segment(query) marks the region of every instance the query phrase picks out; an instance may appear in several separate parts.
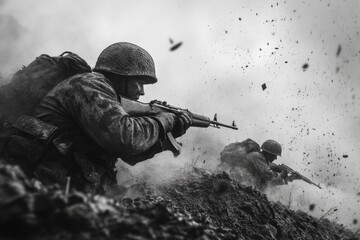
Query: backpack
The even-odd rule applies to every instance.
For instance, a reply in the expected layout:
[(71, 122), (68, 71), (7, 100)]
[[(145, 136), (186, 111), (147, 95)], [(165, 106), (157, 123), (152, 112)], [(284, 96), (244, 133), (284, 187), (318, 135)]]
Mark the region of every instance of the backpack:
[(87, 72), (91, 72), (91, 68), (84, 59), (83, 59), (76, 54), (71, 52), (65, 52), (58, 56), (52, 57), (46, 54), (43, 54), (38, 57), (26, 67), (25, 66), (14, 74), (9, 83), (0, 87), (0, 131), (6, 122), (12, 122), (17, 119), (20, 115), (31, 113), (46, 94), (56, 86), (60, 82), (73, 75)]
[(227, 145), (224, 149), (220, 154), (221, 158), (220, 157), (221, 163), (221, 164), (225, 164), (229, 166), (241, 166), (246, 163), (242, 161), (245, 161), (245, 157), (248, 153), (255, 152), (260, 152), (260, 145), (251, 139), (249, 138), (241, 142), (237, 142)]

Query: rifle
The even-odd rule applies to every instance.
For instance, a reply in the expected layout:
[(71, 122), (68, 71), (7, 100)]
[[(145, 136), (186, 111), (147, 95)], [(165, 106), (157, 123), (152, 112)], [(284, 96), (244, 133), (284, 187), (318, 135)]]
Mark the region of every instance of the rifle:
[(299, 177), (299, 179), (300, 179), (310, 184), (314, 185), (320, 189), (323, 189), (320, 186), (320, 184), (316, 184), (309, 179), (298, 172), (296, 171), (284, 164), (282, 164), (277, 166), (281, 167), (280, 168), (293, 175), (295, 175)]
[[(128, 99), (123, 97), (119, 97), (122, 105), (124, 109), (131, 117), (148, 116), (155, 115), (161, 112), (169, 112), (178, 115), (186, 111), (193, 119), (191, 127), (198, 127), (203, 128), (212, 127), (217, 128), (224, 127), (229, 128), (234, 130), (238, 130), (234, 120), (232, 125), (228, 125), (221, 123), (217, 121), (217, 113), (211, 121), (209, 117), (194, 113), (186, 109), (184, 109), (167, 104), (167, 102), (163, 101), (154, 100), (149, 103), (144, 103), (137, 101)], [(181, 144), (176, 141), (171, 132), (166, 134), (166, 136), (165, 149), (172, 151), (175, 157), (179, 155), (181, 148)]]

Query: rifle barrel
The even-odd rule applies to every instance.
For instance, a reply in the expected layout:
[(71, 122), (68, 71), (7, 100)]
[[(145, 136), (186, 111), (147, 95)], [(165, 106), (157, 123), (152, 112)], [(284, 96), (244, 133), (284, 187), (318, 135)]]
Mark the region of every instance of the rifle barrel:
[(215, 121), (210, 121), (210, 124), (213, 124), (210, 126), (216, 127), (220, 126), (225, 127), (236, 130), (237, 130), (239, 129), (235, 126), (228, 125)]

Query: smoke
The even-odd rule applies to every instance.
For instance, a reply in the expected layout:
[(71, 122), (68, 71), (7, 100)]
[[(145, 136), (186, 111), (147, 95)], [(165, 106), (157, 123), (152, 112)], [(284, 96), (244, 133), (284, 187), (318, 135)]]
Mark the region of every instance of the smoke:
[[(220, 162), (219, 151), (220, 153), (223, 144), (216, 139), (211, 137), (212, 135), (202, 129), (189, 129), (185, 135), (177, 139), (184, 146), (181, 151), (181, 154), (175, 158), (170, 151), (163, 152), (156, 155), (152, 159), (139, 163), (132, 167), (128, 166), (124, 163), (119, 163), (119, 169), (124, 168), (128, 168), (125, 172), (130, 171), (133, 176), (133, 183), (140, 181), (149, 183), (150, 184), (163, 184), (183, 177), (186, 172), (193, 171), (193, 167), (204, 169), (210, 171), (214, 170)], [(120, 171), (118, 175), (122, 175)]]
[[(106, 4), (94, 1), (40, 1), (29, 3), (22, 1), (2, 1), (0, 3), (0, 31), (2, 35), (0, 46), (0, 73), (5, 74), (27, 64), (42, 53), (57, 55), (66, 50), (77, 53), (93, 66), (100, 51), (114, 42), (127, 41), (137, 44), (148, 50), (155, 60), (159, 82), (155, 85), (146, 86), (144, 102), (154, 99), (166, 100), (171, 104), (211, 117), (217, 112), (219, 121), (229, 124), (234, 120), (239, 127), (238, 131), (223, 129), (191, 129), (179, 140), (183, 142), (183, 153), (176, 159), (168, 152), (158, 154), (155, 158), (130, 168), (135, 178), (145, 176), (149, 181), (162, 182), (178, 176), (176, 170), (193, 165), (211, 170), (219, 163), (219, 153), (228, 144), (250, 138), (260, 143), (268, 139), (275, 139), (283, 145), (283, 157), (277, 162), (287, 164), (323, 187), (323, 191), (300, 181), (280, 188), (278, 194), (269, 195), (275, 201), (279, 200), (286, 204), (291, 194), (293, 209), (301, 209), (317, 216), (335, 206), (340, 207), (331, 217), (351, 226), (353, 218), (359, 218), (358, 174), (360, 154), (357, 146), (360, 141), (359, 129), (359, 58), (360, 52), (359, 19), (359, 5), (356, 0), (338, 1), (284, 1), (280, 2), (232, 1), (223, 4), (213, 1), (186, 2), (182, 1), (131, 2), (106, 1)], [(184, 44), (175, 51), (170, 51), (169, 38)], [(309, 204), (316, 204), (313, 211), (308, 210)], [(263, 90), (263, 83), (268, 87)]]
[[(6, 75), (9, 70), (7, 64), (7, 63), (12, 62), (18, 57), (14, 54), (14, 50), (21, 37), (26, 30), (25, 30), (14, 16), (1, 12), (0, 13), (0, 31), (1, 35), (0, 50), (0, 67), (2, 74)], [(4, 5), (5, 1), (1, 1), (0, 6)]]

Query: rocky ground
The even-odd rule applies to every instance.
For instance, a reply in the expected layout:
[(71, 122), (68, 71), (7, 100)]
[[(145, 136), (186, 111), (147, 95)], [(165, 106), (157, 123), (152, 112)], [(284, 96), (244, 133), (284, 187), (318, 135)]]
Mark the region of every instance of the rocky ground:
[(191, 171), (184, 173), (183, 177), (163, 185), (151, 186), (145, 183), (139, 183), (133, 186), (116, 199), (97, 195), (92, 195), (74, 191), (67, 192), (58, 186), (43, 187), (39, 182), (28, 180), (17, 167), (0, 166), (0, 239), (153, 239), (259, 239), (360, 239), (360, 235), (352, 232), (339, 225), (325, 219), (319, 220), (302, 212), (295, 212), (278, 203), (270, 202), (264, 194), (230, 179), (226, 173), (216, 175), (195, 168)]

